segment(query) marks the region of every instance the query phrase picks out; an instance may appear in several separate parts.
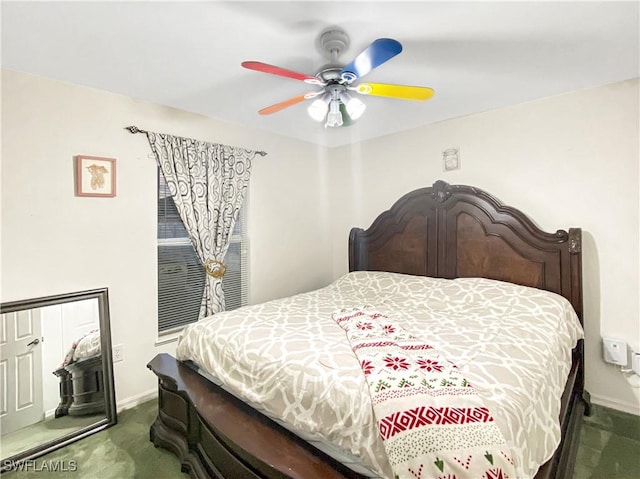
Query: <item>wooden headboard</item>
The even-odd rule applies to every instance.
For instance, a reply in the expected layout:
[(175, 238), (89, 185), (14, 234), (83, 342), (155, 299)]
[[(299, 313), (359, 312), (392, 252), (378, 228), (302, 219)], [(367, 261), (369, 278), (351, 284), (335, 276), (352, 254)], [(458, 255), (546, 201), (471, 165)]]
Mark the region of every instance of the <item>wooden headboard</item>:
[(486, 192), (471, 186), (449, 184), (439, 180), (433, 186), (419, 189), (404, 195), (388, 210), (379, 215), (368, 229), (352, 228), (349, 240), (349, 271), (365, 270), (393, 272), (443, 278), (484, 277), (552, 291), (566, 297), (571, 303), (582, 322), (581, 230), (577, 227), (550, 233), (542, 231), (525, 214), (514, 208), (505, 205)]

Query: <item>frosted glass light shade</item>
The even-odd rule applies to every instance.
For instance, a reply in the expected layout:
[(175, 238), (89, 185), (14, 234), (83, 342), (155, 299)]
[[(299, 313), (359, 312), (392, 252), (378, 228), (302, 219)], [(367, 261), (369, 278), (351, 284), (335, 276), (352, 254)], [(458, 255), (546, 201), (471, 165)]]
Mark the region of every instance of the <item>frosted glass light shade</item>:
[(307, 110), (310, 117), (314, 120), (320, 122), (324, 120), (326, 115), (329, 108), (327, 102), (323, 99), (317, 99), (309, 106)]
[(347, 112), (352, 119), (356, 120), (361, 117), (365, 110), (366, 106), (363, 102), (356, 98), (352, 97), (346, 102), (346, 108)]

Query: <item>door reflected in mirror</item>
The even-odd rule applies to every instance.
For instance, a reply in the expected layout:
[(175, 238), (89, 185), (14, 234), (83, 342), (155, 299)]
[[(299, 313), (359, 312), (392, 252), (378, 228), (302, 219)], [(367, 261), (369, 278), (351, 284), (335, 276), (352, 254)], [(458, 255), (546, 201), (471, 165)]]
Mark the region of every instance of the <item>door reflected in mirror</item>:
[(0, 439), (2, 447), (2, 471), (12, 469), (21, 461), (35, 458), (116, 423), (116, 414), (111, 355), (111, 345), (107, 288), (7, 303), (0, 305)]

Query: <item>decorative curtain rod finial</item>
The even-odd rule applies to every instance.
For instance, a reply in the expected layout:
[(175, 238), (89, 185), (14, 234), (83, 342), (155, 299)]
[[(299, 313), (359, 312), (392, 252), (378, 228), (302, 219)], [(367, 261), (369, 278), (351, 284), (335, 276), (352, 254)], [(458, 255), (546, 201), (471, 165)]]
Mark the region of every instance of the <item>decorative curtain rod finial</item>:
[(140, 133), (147, 133), (147, 131), (139, 129), (138, 127), (134, 126), (123, 127), (128, 131), (133, 134)]

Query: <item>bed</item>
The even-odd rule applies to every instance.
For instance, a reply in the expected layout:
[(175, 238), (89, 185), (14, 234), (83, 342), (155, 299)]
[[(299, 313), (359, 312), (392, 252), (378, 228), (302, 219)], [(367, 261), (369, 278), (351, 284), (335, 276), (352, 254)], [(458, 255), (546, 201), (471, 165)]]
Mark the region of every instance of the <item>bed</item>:
[[(429, 337), (471, 377), (481, 393), (485, 395), (483, 379), (474, 368), (485, 369), (492, 363), (490, 377), (508, 375), (487, 344), (510, 351), (514, 364), (528, 365), (526, 356), (540, 348), (540, 338), (521, 340), (517, 348), (493, 340), (493, 335), (504, 334), (508, 320), (499, 318), (499, 310), (513, 303), (499, 298), (540, 298), (547, 306), (535, 306), (533, 318), (519, 313), (511, 324), (526, 334), (547, 309), (557, 309), (563, 319), (556, 327), (563, 338), (564, 361), (542, 367), (556, 371), (558, 386), (530, 403), (521, 405), (519, 414), (493, 401), (491, 391), (484, 398), (508, 418), (496, 420), (506, 432), (526, 470), (537, 479), (572, 476), (583, 413), (588, 412), (589, 400), (585, 390), (582, 336), (581, 233), (578, 227), (546, 234), (521, 212), (505, 205), (480, 189), (438, 181), (432, 186), (407, 193), (367, 229), (353, 228), (349, 238), (349, 274), (320, 290), (227, 313), (215, 319), (203, 320), (185, 333), (177, 349), (177, 359), (165, 354), (157, 355), (148, 365), (159, 379), (159, 414), (150, 431), (153, 444), (172, 450), (192, 477), (257, 478), (354, 478), (390, 476), (379, 446), (367, 431), (376, 431), (370, 411), (361, 402), (367, 391), (353, 373), (354, 353), (337, 338), (343, 333), (325, 318), (332, 311), (372, 304), (392, 316), (399, 311), (409, 319), (401, 326), (409, 328), (430, 316)], [(273, 367), (275, 355), (268, 349), (279, 342), (278, 312), (303, 306), (307, 308), (307, 318), (300, 309), (296, 341), (304, 345), (310, 368), (302, 361)], [(446, 344), (461, 324), (455, 318), (473, 312), (466, 304), (484, 305), (491, 310), (477, 321), (481, 328), (464, 336), (477, 336), (478, 346), (464, 346), (483, 353), (457, 353), (464, 348)], [(531, 428), (521, 415), (535, 412), (536, 406), (553, 411), (555, 426), (546, 425), (541, 429), (557, 429), (557, 448), (552, 438), (538, 441), (533, 431), (529, 441), (546, 443), (538, 450), (517, 439)], [(242, 334), (229, 333), (246, 320), (255, 334), (272, 335), (276, 340), (266, 341), (261, 354), (270, 360), (258, 368), (255, 356), (243, 370), (241, 364)], [(313, 407), (298, 404), (266, 386), (288, 382), (281, 374), (283, 369), (303, 369), (300, 391), (312, 391), (309, 397), (296, 393), (301, 402), (313, 401)], [(190, 353), (193, 344), (217, 341), (208, 331), (226, 327), (226, 354), (235, 367), (216, 369), (223, 358), (210, 353)], [(330, 395), (319, 377), (339, 376), (347, 385), (330, 386)], [(257, 389), (235, 384), (237, 376), (255, 376)], [(273, 407), (261, 401), (266, 397), (279, 397), (281, 418)], [(352, 415), (344, 415), (344, 407), (326, 403), (351, 400)], [(452, 290), (455, 301), (442, 301), (444, 290)], [(487, 297), (497, 298), (502, 305), (487, 302)], [(318, 347), (309, 347), (309, 337), (314, 337)], [(526, 393), (511, 402), (527, 401)], [(428, 292), (427, 297), (415, 296), (415, 291)], [(457, 313), (446, 310), (456, 302)], [(339, 416), (333, 423), (328, 418), (333, 414)], [(484, 363), (478, 359), (487, 349)], [(266, 317), (262, 325), (253, 320)]]

